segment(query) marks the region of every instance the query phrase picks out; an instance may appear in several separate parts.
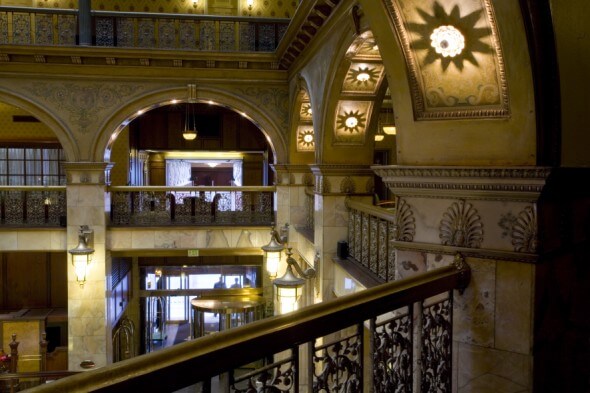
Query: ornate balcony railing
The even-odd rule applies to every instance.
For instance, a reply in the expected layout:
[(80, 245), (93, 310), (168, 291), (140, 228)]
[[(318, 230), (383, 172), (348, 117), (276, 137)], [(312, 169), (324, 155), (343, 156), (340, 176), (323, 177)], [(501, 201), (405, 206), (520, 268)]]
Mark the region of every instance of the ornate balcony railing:
[(172, 391), (199, 384), (207, 390), (208, 382), (220, 375), (217, 392), (352, 392), (452, 392), (452, 363), (453, 305), (454, 289), (463, 290), (469, 283), (470, 269), (458, 254), (454, 264), (425, 273), (375, 287), (331, 301), (313, 305), (289, 314), (269, 318), (203, 337), (34, 388), (31, 392), (89, 392)]
[(47, 186), (43, 187), (29, 186), (0, 186), (0, 225), (10, 227), (58, 227), (66, 225), (66, 186)]
[(271, 226), (274, 220), (274, 187), (165, 187), (153, 186), (139, 187), (122, 186), (109, 188), (111, 195), (111, 226), (180, 226), (195, 225), (218, 226), (229, 225), (252, 226)]
[[(91, 11), (93, 45), (104, 47), (167, 49), (230, 52), (273, 52), (286, 31), (289, 23), (288, 19), (179, 14)], [(77, 10), (21, 7), (0, 7), (0, 44), (29, 45), (70, 46), (77, 45), (79, 19)]]
[[(348, 240), (349, 256), (368, 269), (385, 282), (395, 281), (395, 248), (391, 245), (393, 240), (399, 240), (400, 232), (399, 214), (395, 211), (348, 199), (345, 204), (349, 210), (348, 231)], [(401, 231), (412, 231), (405, 226), (414, 224), (409, 222), (402, 225)]]

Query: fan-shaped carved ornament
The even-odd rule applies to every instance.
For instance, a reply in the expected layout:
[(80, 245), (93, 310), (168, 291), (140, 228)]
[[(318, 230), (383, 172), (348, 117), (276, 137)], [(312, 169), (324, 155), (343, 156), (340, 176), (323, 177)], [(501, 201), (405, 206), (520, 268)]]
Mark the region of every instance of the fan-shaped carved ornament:
[(461, 200), (452, 204), (443, 215), (439, 229), (440, 231), (439, 236), (443, 245), (447, 245), (461, 247), (479, 248), (483, 239), (483, 224), (477, 210), (469, 203), (464, 200)]
[(535, 253), (537, 250), (537, 221), (536, 210), (532, 207), (528, 205), (520, 214), (513, 224), (511, 236), (512, 238), (512, 242), (515, 251), (522, 252)]
[(415, 220), (413, 212), (410, 205), (404, 200), (400, 199), (397, 201), (396, 218), (395, 225), (393, 229), (393, 239), (401, 241), (412, 242), (414, 239), (416, 228)]

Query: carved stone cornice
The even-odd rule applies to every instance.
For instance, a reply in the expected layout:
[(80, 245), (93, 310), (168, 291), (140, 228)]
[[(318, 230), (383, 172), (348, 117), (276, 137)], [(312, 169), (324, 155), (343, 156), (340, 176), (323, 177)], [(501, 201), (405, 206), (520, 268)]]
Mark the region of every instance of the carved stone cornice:
[(313, 186), (314, 183), (314, 179), (310, 169), (310, 165), (306, 164), (270, 164), (271, 167), (276, 175), (276, 185), (284, 186), (288, 185), (291, 186)]
[(479, 258), (483, 259), (500, 260), (513, 262), (530, 263), (534, 264), (539, 262), (539, 258), (536, 254), (481, 248), (474, 248), (450, 246), (438, 244), (398, 241), (392, 241), (391, 244), (397, 250), (406, 251), (421, 252), (435, 254), (454, 255), (458, 253), (465, 257)]
[(114, 165), (113, 163), (97, 162), (68, 162), (63, 164), (66, 172), (67, 184), (70, 185), (108, 185), (110, 182), (110, 171)]
[(532, 202), (538, 198), (552, 169), (548, 167), (441, 167), (423, 166), (419, 167), (405, 166), (372, 166), (371, 169), (378, 175), (394, 194), (409, 197), (449, 198), (520, 201)]
[(341, 196), (352, 195), (373, 195), (374, 191), (374, 187), (373, 172), (369, 166), (363, 165), (331, 164), (310, 165), (312, 173), (315, 177), (315, 186), (314, 193), (324, 195), (337, 195)]

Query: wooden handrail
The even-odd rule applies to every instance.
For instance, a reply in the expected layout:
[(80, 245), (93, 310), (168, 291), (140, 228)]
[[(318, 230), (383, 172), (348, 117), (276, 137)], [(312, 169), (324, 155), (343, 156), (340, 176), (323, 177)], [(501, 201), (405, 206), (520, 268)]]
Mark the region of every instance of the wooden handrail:
[(48, 192), (53, 191), (66, 191), (66, 186), (9, 186), (3, 185), (1, 186), (0, 187), (0, 191), (44, 191)]
[(385, 209), (366, 203), (365, 203), (348, 198), (344, 201), (347, 208), (357, 210), (366, 214), (380, 218), (389, 221), (395, 221), (395, 213), (390, 210)]
[(366, 320), (452, 289), (464, 290), (470, 279), (470, 269), (463, 263), (433, 270), (429, 272), (372, 288), (331, 301), (316, 304), (286, 315), (276, 316), (187, 342), (54, 382), (50, 384), (33, 388), (30, 392), (119, 392), (164, 390), (174, 391), (251, 362), (362, 322)]
[(136, 192), (140, 191), (153, 192), (159, 191), (182, 192), (231, 192), (272, 192), (276, 191), (276, 186), (243, 186), (239, 187), (235, 186), (189, 186), (109, 186), (107, 191), (114, 192)]

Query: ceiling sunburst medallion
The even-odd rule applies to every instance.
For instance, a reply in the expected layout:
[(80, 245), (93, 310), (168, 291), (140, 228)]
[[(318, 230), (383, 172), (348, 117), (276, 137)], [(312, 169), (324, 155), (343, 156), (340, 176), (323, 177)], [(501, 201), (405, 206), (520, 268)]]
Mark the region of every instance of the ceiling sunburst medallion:
[(314, 131), (312, 128), (301, 126), (297, 130), (297, 150), (303, 152), (315, 151), (315, 142)]
[(371, 117), (373, 102), (369, 101), (354, 101), (339, 101), (338, 106), (336, 111), (334, 133), (335, 138), (334, 140), (335, 144), (353, 144), (357, 145), (364, 144), (365, 140), (365, 135), (367, 131), (368, 121)]
[(479, 53), (489, 54), (493, 51), (491, 45), (481, 40), (491, 35), (491, 30), (487, 27), (475, 27), (482, 17), (483, 9), (478, 9), (461, 17), (459, 5), (455, 5), (448, 14), (439, 2), (435, 2), (430, 13), (419, 8), (415, 10), (424, 23), (408, 23), (408, 29), (419, 36), (410, 44), (418, 51), (426, 50), (426, 54), (422, 61), (424, 65), (433, 64), (439, 60), (443, 70), (447, 69), (452, 62), (461, 71), (464, 67), (464, 62), (468, 62), (474, 65), (479, 65), (478, 61), (474, 54)]

